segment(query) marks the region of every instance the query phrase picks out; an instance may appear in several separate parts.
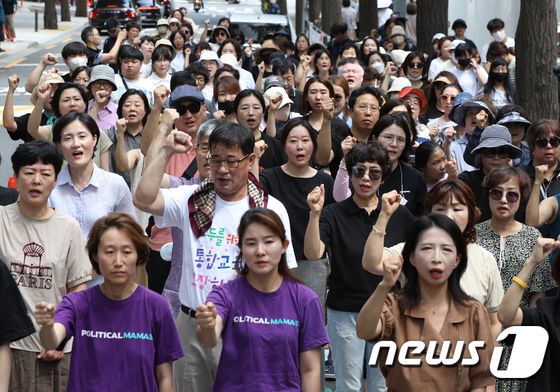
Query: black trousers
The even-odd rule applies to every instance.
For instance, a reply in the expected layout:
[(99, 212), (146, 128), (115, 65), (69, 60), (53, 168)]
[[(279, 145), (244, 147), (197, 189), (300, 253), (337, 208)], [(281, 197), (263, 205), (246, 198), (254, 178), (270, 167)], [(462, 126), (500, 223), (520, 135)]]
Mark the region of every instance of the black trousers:
[(146, 269), (148, 277), (148, 288), (160, 294), (163, 292), (164, 286), (171, 269), (171, 262), (166, 260), (162, 259), (160, 253), (151, 249), (150, 250), (146, 266)]

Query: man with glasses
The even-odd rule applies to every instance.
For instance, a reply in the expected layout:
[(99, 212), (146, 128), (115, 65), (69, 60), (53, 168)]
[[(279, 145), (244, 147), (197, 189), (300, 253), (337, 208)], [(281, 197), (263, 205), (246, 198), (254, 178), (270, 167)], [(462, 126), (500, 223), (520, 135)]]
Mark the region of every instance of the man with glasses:
[[(492, 170), (503, 165), (511, 165), (513, 159), (520, 158), (522, 154), (521, 150), (512, 144), (511, 135), (506, 127), (501, 125), (491, 125), (482, 132), (479, 145), (472, 150), (472, 154), (479, 154), (481, 158), (475, 160), (481, 163), (477, 165), (478, 169), (473, 171), (464, 172), (459, 175), (459, 179), (463, 180), (472, 190), (475, 195), (477, 201), (477, 205), (481, 212), (480, 222), (490, 219), (492, 215), (489, 204), (488, 193), (482, 185), (484, 177), (489, 174)], [(525, 204), (519, 208), (516, 214), (516, 220), (523, 222), (525, 213)]]
[[(199, 185), (187, 186), (171, 189), (158, 189), (166, 166), (172, 156), (185, 154), (192, 150), (192, 136), (171, 128), (182, 117), (190, 118), (197, 107), (202, 105), (203, 98), (193, 99), (193, 95), (178, 100), (172, 96), (172, 109), (165, 110), (159, 131), (167, 136), (162, 148), (147, 152), (150, 158), (134, 196), (134, 201), (137, 207), (154, 215), (156, 225), (160, 227), (177, 227), (183, 229), (183, 267), (179, 294), (182, 306), (177, 318), (177, 324), (186, 356), (175, 364), (174, 376), (176, 390), (187, 391), (211, 391), (222, 345), (209, 349), (199, 345), (196, 335), (195, 307), (206, 302), (207, 296), (214, 286), (227, 282), (237, 276), (233, 266), (238, 255), (237, 240), (237, 230), (241, 217), (249, 208), (264, 207), (272, 209), (281, 217), (287, 232), (287, 239), (291, 238), (289, 220), (286, 209), (279, 201), (263, 191), (258, 182), (249, 172), (255, 158), (255, 141), (251, 132), (238, 124), (225, 123), (210, 134), (208, 160), (211, 176)], [(291, 244), (287, 252), (288, 265), (292, 268), (297, 265)]]
[(88, 103), (88, 112), (92, 118), (94, 118), (100, 130), (107, 131), (109, 128), (114, 127), (118, 119), (117, 110), (117, 105), (111, 101), (111, 93), (117, 89), (115, 81), (115, 74), (112, 68), (107, 65), (97, 65), (92, 68), (88, 87), (93, 97)]

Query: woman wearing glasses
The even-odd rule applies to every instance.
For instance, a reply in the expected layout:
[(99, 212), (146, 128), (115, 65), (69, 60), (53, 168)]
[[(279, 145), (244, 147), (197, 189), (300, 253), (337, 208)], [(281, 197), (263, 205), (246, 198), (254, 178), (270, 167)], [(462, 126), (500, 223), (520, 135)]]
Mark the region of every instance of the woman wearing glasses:
[[(304, 255), (309, 260), (316, 260), (328, 253), (331, 267), (328, 279), (329, 288), (326, 301), (328, 322), (327, 327), (333, 355), (337, 390), (361, 390), (366, 341), (358, 338), (356, 334), (356, 321), (358, 313), (376, 287), (381, 282), (381, 278), (365, 271), (362, 267), (362, 254), (369, 233), (380, 212), (381, 202), (378, 196), (379, 189), (390, 170), (390, 160), (386, 151), (376, 142), (355, 144), (344, 157), (348, 175), (352, 184), (353, 192), (352, 196), (338, 203), (330, 204), (323, 209), (326, 191), (324, 185), (314, 188), (307, 198), (310, 211), (304, 243)], [(401, 228), (408, 227), (414, 218), (406, 208), (398, 206), (397, 210), (388, 222), (384, 246), (391, 246), (404, 241), (406, 232)], [(373, 367), (367, 367), (368, 390), (376, 390), (385, 383), (378, 369)]]
[[(488, 191), (491, 214), (490, 220), (481, 223), (476, 226), (478, 244), (493, 254), (498, 264), (504, 290), (507, 290), (512, 283), (512, 278), (520, 273), (525, 261), (529, 258), (538, 238), (541, 236), (538, 230), (522, 223), (515, 218), (515, 214), (523, 201), (527, 199), (530, 189), (529, 178), (522, 169), (503, 164), (489, 173), (484, 180), (483, 185)], [(546, 291), (556, 286), (550, 276), (550, 265), (547, 261), (539, 264), (532, 276), (527, 283), (528, 287), (523, 294), (520, 305), (522, 308), (535, 307), (538, 299), (543, 297)], [(524, 391), (525, 380), (515, 380), (497, 379), (497, 391)], [(506, 340), (502, 357), (504, 365), (508, 363), (511, 351), (511, 347)]]
[(418, 52), (412, 52), (407, 55), (402, 66), (402, 70), (406, 78), (410, 80), (412, 87), (417, 89), (421, 89), (426, 88), (427, 84), (424, 77), (424, 59), (422, 53)]

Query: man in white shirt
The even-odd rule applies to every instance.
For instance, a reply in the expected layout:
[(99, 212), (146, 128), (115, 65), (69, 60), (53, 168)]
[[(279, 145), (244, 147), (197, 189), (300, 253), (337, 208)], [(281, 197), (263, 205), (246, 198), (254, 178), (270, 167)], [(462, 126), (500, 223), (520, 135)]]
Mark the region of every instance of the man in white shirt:
[[(200, 391), (211, 390), (222, 345), (209, 349), (201, 347), (196, 338), (195, 308), (199, 304), (204, 303), (212, 288), (234, 278), (236, 274), (234, 267), (238, 254), (237, 239), (237, 228), (244, 212), (253, 207), (265, 207), (274, 210), (281, 218), (287, 233), (287, 238), (291, 238), (288, 214), (281, 202), (265, 193), (249, 171), (256, 157), (254, 151), (255, 140), (251, 132), (238, 124), (225, 123), (214, 130), (209, 139), (209, 164), (211, 176), (199, 185), (187, 185), (172, 189), (159, 189), (166, 164), (173, 154), (185, 153), (192, 148), (192, 138), (187, 134), (171, 128), (179, 115), (175, 109), (165, 109), (159, 131), (161, 138), (165, 137), (164, 148), (149, 148), (145, 169), (134, 197), (134, 201), (137, 207), (154, 215), (156, 225), (160, 227), (180, 227), (183, 232), (183, 267), (179, 292), (182, 307), (176, 321), (186, 356), (175, 364), (174, 379), (177, 390)], [(291, 244), (287, 252), (288, 265), (292, 268), (297, 265)]]
[[(507, 34), (504, 21), (498, 18), (494, 18), (489, 21), (487, 25), (487, 28), (492, 37), (494, 42), (503, 42), (508, 48), (515, 48), (515, 42), (514, 38), (506, 36)], [(481, 60), (482, 64), (487, 62), (486, 58), (488, 49), (491, 42), (487, 42), (483, 47), (480, 53)]]

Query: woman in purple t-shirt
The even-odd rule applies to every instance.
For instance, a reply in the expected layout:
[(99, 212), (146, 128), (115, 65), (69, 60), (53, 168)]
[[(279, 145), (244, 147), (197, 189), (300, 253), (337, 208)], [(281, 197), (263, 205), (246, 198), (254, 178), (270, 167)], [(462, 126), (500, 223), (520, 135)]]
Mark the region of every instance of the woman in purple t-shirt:
[(196, 317), (198, 338), (202, 345), (213, 348), (222, 337), (223, 347), (213, 391), (244, 391), (249, 390), (286, 391), (320, 391), (320, 348), (328, 342), (319, 299), (311, 290), (299, 282), (288, 270), (285, 253), (289, 243), (281, 220), (272, 210), (257, 208), (248, 211), (243, 215), (238, 230), (240, 252), (236, 265), (240, 277), (223, 285), (215, 287), (208, 297), (206, 303), (197, 307)]
[(105, 278), (103, 283), (80, 292), (72, 293), (64, 297), (55, 312), (54, 305), (43, 302), (37, 303), (35, 314), (38, 324), (42, 326), (39, 335), (44, 348), (54, 349), (70, 338), (74, 338), (68, 390), (77, 391), (173, 391), (172, 362), (184, 355), (169, 306), (165, 298), (135, 283), (136, 267), (145, 263), (148, 255), (148, 243), (141, 227), (126, 213), (112, 213), (96, 221), (89, 233), (87, 248), (94, 270)]

